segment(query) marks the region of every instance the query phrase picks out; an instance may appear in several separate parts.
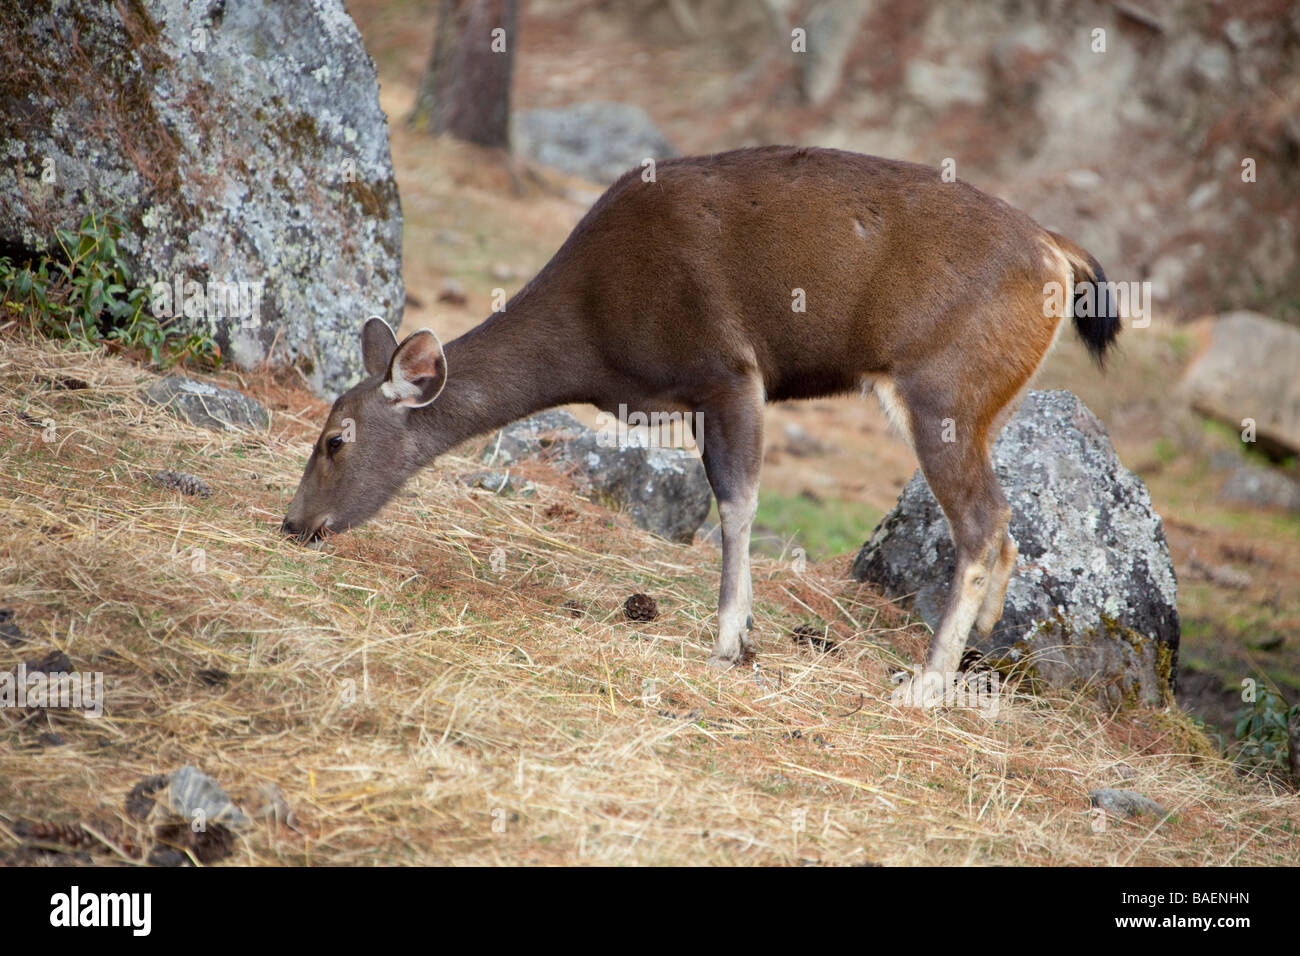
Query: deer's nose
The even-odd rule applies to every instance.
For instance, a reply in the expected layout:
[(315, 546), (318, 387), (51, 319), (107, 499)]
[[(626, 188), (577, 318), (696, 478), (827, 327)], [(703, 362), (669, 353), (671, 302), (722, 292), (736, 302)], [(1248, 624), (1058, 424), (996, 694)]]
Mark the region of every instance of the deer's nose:
[(295, 537), (301, 536), (302, 529), (291, 521), (286, 517), (282, 522), (280, 529), (282, 534)]

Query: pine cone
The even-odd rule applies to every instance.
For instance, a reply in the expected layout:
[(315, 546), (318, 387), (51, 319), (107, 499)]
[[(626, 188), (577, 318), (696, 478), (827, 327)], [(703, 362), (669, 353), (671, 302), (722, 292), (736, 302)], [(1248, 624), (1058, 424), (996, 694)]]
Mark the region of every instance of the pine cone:
[(792, 641), (797, 644), (804, 644), (827, 653), (835, 647), (835, 643), (824, 630), (813, 625), (805, 623), (797, 626), (790, 633)]
[(155, 805), (155, 801), (152, 795), (167, 784), (167, 778), (162, 775), (153, 775), (142, 779), (136, 783), (128, 794), (125, 801), (125, 809), (128, 815), (137, 820), (144, 820), (149, 814)]
[(99, 841), (86, 832), (79, 823), (66, 824), (43, 821), (37, 821), (32, 823), (20, 823), (15, 826), (15, 833), (21, 837), (28, 840), (59, 844), (76, 849), (90, 849), (99, 845)]
[(627, 598), (624, 604), (624, 613), (629, 620), (638, 621), (651, 621), (658, 617), (657, 604), (651, 596), (643, 593), (635, 593)]
[(211, 487), (202, 479), (190, 473), (167, 470), (163, 470), (154, 473), (149, 479), (157, 486), (175, 489), (186, 495), (206, 498), (212, 495)]

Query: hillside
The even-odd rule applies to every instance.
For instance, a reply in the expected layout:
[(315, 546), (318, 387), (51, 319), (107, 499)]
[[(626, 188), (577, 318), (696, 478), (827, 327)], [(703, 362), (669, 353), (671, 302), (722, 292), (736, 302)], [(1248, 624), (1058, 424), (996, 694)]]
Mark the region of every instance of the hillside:
[[(70, 712), (0, 710), (0, 854), (14, 862), (40, 858), (39, 848), (17, 849), (34, 824), (68, 824), (88, 858), (107, 863), (134, 857), (143, 842), (123, 803), (140, 779), (190, 763), (213, 775), (251, 816), (278, 791), (291, 813), (287, 821), (261, 820), (232, 843), (231, 863), (795, 863), (1278, 864), (1300, 857), (1293, 797), (1240, 777), (1178, 709), (1104, 713), (1086, 699), (1031, 696), (1009, 684), (992, 710), (952, 708), (920, 713), (891, 704), (889, 675), (918, 661), (928, 635), (865, 587), (847, 582), (838, 559), (794, 571), (786, 561), (755, 557), (755, 586), (762, 650), (756, 670), (722, 673), (705, 666), (718, 554), (710, 544), (670, 545), (571, 493), (564, 478), (536, 466), (536, 495), (500, 497), (456, 483), (470, 457), (447, 457), (365, 529), (305, 550), (276, 534), (323, 406), (305, 391), (264, 374), (217, 377), (260, 398), (274, 413), (266, 433), (215, 433), (183, 424), (138, 397), (152, 374), (122, 357), (26, 339), (11, 323), (0, 339), (0, 589), (27, 641), (0, 647), (0, 670), (59, 651), (80, 671), (104, 673), (106, 712), (97, 720)], [(1089, 808), (1089, 788), (1121, 785), (1160, 801), (1171, 815), (1118, 820)], [(189, 497), (146, 480), (160, 468), (194, 473), (211, 487), (211, 497)], [(626, 621), (621, 604), (633, 591), (651, 594), (661, 613), (649, 624)], [(826, 630), (836, 647), (827, 653), (794, 643), (789, 632), (802, 623)]]

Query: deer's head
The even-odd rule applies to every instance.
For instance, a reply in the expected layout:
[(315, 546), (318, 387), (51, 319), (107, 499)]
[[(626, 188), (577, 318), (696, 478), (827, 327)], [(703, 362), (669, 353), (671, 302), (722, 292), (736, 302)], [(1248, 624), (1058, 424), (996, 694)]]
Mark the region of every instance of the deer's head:
[(419, 451), (418, 435), (409, 426), (410, 413), (433, 402), (446, 383), (447, 363), (437, 336), (425, 329), (411, 334), (399, 345), (387, 323), (374, 316), (366, 322), (360, 335), (366, 379), (336, 399), (313, 449), (280, 530), (305, 542), (361, 524), (379, 510), (425, 462)]

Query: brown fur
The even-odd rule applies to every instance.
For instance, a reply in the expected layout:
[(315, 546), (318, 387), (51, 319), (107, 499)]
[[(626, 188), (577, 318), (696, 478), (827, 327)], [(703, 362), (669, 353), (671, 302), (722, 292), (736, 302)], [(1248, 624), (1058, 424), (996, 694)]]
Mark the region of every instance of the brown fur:
[[(1044, 283), (1070, 281), (1069, 269), (1091, 276), (1092, 257), (1002, 201), (920, 165), (826, 149), (766, 147), (660, 162), (653, 183), (634, 170), (609, 187), (545, 268), (498, 313), (447, 346), (445, 359), (411, 356), (371, 323), (364, 338), (369, 378), (337, 401), (286, 519), (285, 530), (304, 535), (352, 526), (375, 512), (407, 476), (456, 443), (543, 408), (583, 401), (607, 410), (703, 412), (705, 466), (719, 503), (724, 535), (717, 662), (735, 663), (753, 651), (747, 636), (737, 632), (749, 614), (748, 541), (761, 461), (762, 403), (856, 391), (864, 381), (889, 382), (925, 475), (950, 520), (959, 558), (952, 596), (929, 656), (931, 669), (954, 671), (977, 610), (980, 627), (992, 627), (1001, 608), (982, 607), (985, 595), (1004, 593), (1014, 543), (1005, 535), (1009, 512), (987, 457), (997, 429), (1045, 355), (1061, 319), (1044, 315)], [(445, 376), (446, 390), (430, 405), (396, 404), (379, 391), (395, 365), (417, 376), (423, 360), (429, 377)], [(347, 417), (357, 422), (357, 441), (329, 455), (325, 443)], [(792, 311), (794, 289), (804, 289), (807, 312)]]

